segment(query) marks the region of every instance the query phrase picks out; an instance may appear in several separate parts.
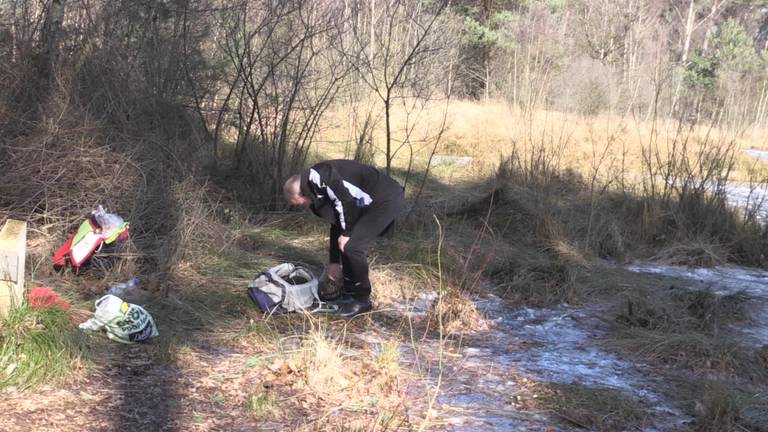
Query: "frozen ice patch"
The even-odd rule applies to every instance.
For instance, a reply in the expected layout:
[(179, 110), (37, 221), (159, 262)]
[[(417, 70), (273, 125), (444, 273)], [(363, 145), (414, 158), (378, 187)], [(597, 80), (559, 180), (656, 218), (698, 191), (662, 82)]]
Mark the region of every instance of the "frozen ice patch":
[(768, 151), (764, 150), (752, 149), (745, 149), (744, 152), (754, 157), (759, 159), (768, 160)]
[[(416, 344), (401, 344), (402, 365), (435, 379), (439, 364), (443, 365), (440, 392), (433, 413), (442, 430), (458, 432), (499, 430), (568, 431), (579, 429), (563, 425), (546, 414), (534, 412), (519, 403), (518, 397), (528, 397), (533, 383), (577, 384), (587, 387), (613, 388), (646, 404), (656, 426), (645, 430), (679, 430), (680, 424), (689, 419), (653, 390), (658, 381), (647, 368), (623, 359), (603, 349), (599, 343), (607, 328), (602, 318), (607, 311), (597, 305), (575, 307), (567, 305), (544, 309), (530, 308), (511, 308), (497, 297), (491, 295), (474, 299), (477, 310), (483, 314), (487, 323), (492, 323), (487, 331), (465, 334), (461, 339), (448, 341), (450, 348), (439, 362), (441, 350), (438, 340), (425, 339)], [(426, 292), (407, 302), (391, 305), (398, 313), (410, 316), (426, 314), (437, 299), (437, 292)], [(366, 343), (374, 343), (380, 332), (373, 332)]]
[(412, 300), (393, 304), (394, 309), (407, 315), (418, 316), (426, 314), (432, 306), (435, 301), (438, 297), (438, 294), (434, 291), (421, 293)]
[[(602, 349), (597, 341), (605, 332), (605, 325), (599, 318), (605, 312), (594, 306), (576, 308), (566, 305), (548, 309), (521, 308), (509, 309), (496, 297), (477, 300), (478, 310), (485, 311), (489, 319), (497, 323), (494, 329), (480, 337), (466, 339), (460, 366), (451, 372), (452, 379), (439, 399), (445, 413), (460, 409), (472, 418), (460, 423), (452, 422), (452, 431), (491, 430), (540, 430), (542, 419), (508, 413), (504, 416), (493, 415), (502, 407), (510, 407), (510, 397), (520, 390), (517, 386), (521, 376), (537, 382), (575, 384), (591, 387), (607, 387), (617, 389), (648, 404), (659, 425), (678, 427), (687, 418), (655, 394), (640, 367)], [(517, 429), (509, 429), (515, 422)], [(499, 420), (507, 417), (507, 423)], [(487, 426), (478, 429), (480, 423)]]
[(768, 202), (765, 201), (768, 199), (768, 184), (763, 183), (759, 184), (737, 183), (732, 182), (725, 185), (725, 190), (727, 202), (732, 206), (746, 213), (753, 213), (758, 220), (764, 221), (768, 220)]
[(590, 386), (612, 387), (634, 393), (644, 397), (652, 396), (639, 390), (641, 380), (634, 364), (620, 359), (616, 356), (601, 349), (597, 344), (597, 340), (604, 332), (602, 322), (587, 310), (581, 310), (566, 306), (562, 306), (552, 309), (535, 309), (525, 308), (510, 312), (507, 319), (503, 321), (504, 331), (497, 336), (507, 337), (512, 336), (516, 342), (533, 343), (533, 347), (523, 351), (507, 353), (503, 361), (517, 367), (526, 374), (538, 380), (565, 384), (574, 383)]

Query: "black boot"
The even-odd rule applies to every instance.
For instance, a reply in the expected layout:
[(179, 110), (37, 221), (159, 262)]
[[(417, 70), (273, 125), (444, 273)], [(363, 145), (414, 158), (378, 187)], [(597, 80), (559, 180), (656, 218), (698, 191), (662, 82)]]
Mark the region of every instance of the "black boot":
[(358, 315), (372, 310), (372, 304), (369, 297), (365, 298), (352, 298), (350, 301), (343, 303), (338, 311), (338, 315), (344, 318), (350, 319)]
[(354, 298), (347, 289), (341, 288), (343, 289), (336, 289), (335, 294), (332, 298), (327, 298), (328, 290), (326, 290), (324, 294), (320, 296), (320, 305), (313, 311), (317, 313), (338, 313), (342, 306), (347, 303), (353, 302)]
[(332, 301), (334, 303), (340, 306), (346, 303), (354, 302), (355, 298), (353, 294), (354, 290), (344, 285), (340, 290), (340, 295)]

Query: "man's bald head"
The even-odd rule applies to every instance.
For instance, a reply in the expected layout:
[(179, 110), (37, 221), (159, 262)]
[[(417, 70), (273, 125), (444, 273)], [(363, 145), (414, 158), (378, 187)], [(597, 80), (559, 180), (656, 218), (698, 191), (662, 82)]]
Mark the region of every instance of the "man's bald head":
[(304, 207), (308, 207), (311, 203), (311, 200), (301, 194), (301, 178), (300, 174), (296, 174), (287, 179), (283, 187), (284, 195), (287, 202), (291, 205)]

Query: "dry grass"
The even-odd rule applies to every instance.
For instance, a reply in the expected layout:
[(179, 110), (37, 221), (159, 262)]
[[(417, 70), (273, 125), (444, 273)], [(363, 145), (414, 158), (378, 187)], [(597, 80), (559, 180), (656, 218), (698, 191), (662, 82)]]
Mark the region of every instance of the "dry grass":
[(246, 408), (252, 415), (258, 419), (273, 418), (280, 416), (282, 412), (278, 402), (273, 394), (268, 391), (264, 391), (249, 396), (246, 401)]
[(443, 297), (434, 303), (434, 307), (430, 311), (430, 322), (434, 324), (441, 323), (445, 334), (448, 335), (477, 332), (488, 328), (486, 323), (473, 301), (467, 297), (466, 292), (458, 289), (449, 289), (444, 293)]
[[(662, 154), (668, 154), (673, 143), (673, 137), (683, 132), (691, 137), (690, 155), (694, 154), (697, 143), (706, 140), (717, 142), (724, 146), (732, 141), (737, 149), (768, 148), (768, 131), (751, 130), (746, 133), (715, 129), (701, 126), (690, 129), (672, 121), (636, 119), (612, 115), (585, 116), (542, 110), (529, 115), (524, 115), (509, 108), (501, 101), (486, 103), (461, 100), (454, 100), (447, 106), (447, 129), (436, 152), (441, 155), (468, 156), (477, 159), (471, 170), (450, 170), (453, 177), (465, 177), (469, 171), (477, 175), (487, 175), (492, 171), (500, 157), (507, 156), (517, 149), (534, 147), (541, 140), (555, 144), (562, 149), (559, 162), (563, 169), (573, 169), (587, 177), (597, 172), (604, 177), (612, 177), (618, 172), (628, 175), (628, 179), (642, 173), (644, 164), (642, 150), (652, 144), (658, 147)], [(318, 154), (334, 157), (352, 157), (344, 152), (345, 144), (355, 140), (348, 135), (348, 119), (352, 117), (347, 106), (338, 106), (327, 113), (326, 127), (321, 132)], [(416, 166), (424, 166), (432, 146), (426, 145), (431, 137), (430, 131), (438, 130), (442, 122), (444, 106), (435, 102), (418, 118), (412, 140), (416, 142)], [(753, 178), (755, 167), (764, 170), (768, 165), (739, 152), (736, 156), (738, 169), (732, 174), (734, 179), (748, 181)], [(393, 115), (393, 127), (396, 139), (402, 139), (406, 122), (414, 122), (413, 116), (394, 110)], [(379, 124), (372, 134), (374, 145), (377, 150), (376, 161), (382, 161), (383, 126)], [(395, 159), (397, 166), (408, 166), (409, 152), (403, 151)]]
[(583, 386), (576, 384), (547, 384), (539, 389), (540, 397), (536, 404), (540, 409), (544, 409), (552, 412), (563, 421), (585, 429), (597, 431), (641, 430), (650, 424), (647, 406), (619, 390), (610, 388), (595, 388)]
[(301, 363), (305, 373), (307, 384), (313, 391), (337, 402), (342, 402), (346, 397), (344, 390), (350, 385), (350, 370), (343, 358), (343, 347), (322, 330), (318, 329), (308, 334), (304, 340), (304, 351), (300, 357)]
[[(616, 275), (606, 278), (595, 258), (610, 258), (624, 261), (643, 256), (671, 263), (711, 266), (733, 261), (760, 265), (766, 251), (763, 228), (747, 221), (724, 204), (723, 196), (708, 194), (701, 185), (693, 190), (671, 188), (662, 194), (631, 185), (632, 177), (664, 165), (667, 141), (657, 137), (655, 153), (659, 160), (632, 162), (627, 153), (619, 166), (613, 161), (595, 171), (595, 153), (575, 151), (578, 132), (561, 142), (555, 133), (544, 133), (520, 141), (476, 200), (449, 209), (446, 225), (459, 273), (467, 273), (466, 262), (490, 279), (495, 290), (514, 302), (539, 305), (605, 298), (621, 293), (624, 300), (608, 345), (645, 362), (704, 375), (734, 378), (724, 385), (733, 387), (741, 380), (764, 383), (766, 376), (760, 351), (752, 354), (737, 344), (728, 326), (744, 322), (743, 297), (737, 295), (720, 298), (711, 293), (661, 287), (653, 283), (635, 284), (633, 278)], [(555, 411), (575, 424), (595, 430), (620, 430), (641, 426), (648, 420), (644, 407), (613, 392), (560, 388), (552, 392)], [(735, 165), (728, 162), (728, 153), (737, 150), (730, 138), (705, 140), (702, 136), (721, 132), (701, 129), (686, 132), (685, 138), (701, 146), (688, 147), (693, 152), (669, 155), (682, 167), (669, 176), (694, 184), (702, 174), (723, 181), (742, 177), (740, 156), (735, 152)], [(749, 430), (755, 423), (733, 410), (733, 404), (713, 394), (710, 402), (701, 402), (699, 430)], [(626, 137), (602, 138), (608, 155), (616, 143), (626, 143)], [(706, 169), (691, 170), (687, 164), (698, 163), (709, 159)], [(463, 315), (452, 311), (448, 301), (441, 317)], [(472, 246), (481, 238), (489, 247), (480, 252)], [(749, 415), (762, 415), (752, 404)], [(648, 137), (639, 136), (638, 143), (647, 144)], [(499, 148), (501, 140), (490, 145)]]
[(409, 264), (372, 265), (370, 276), (371, 283), (374, 288), (372, 293), (373, 299), (377, 304), (391, 304), (397, 302), (407, 302), (422, 293), (437, 290), (437, 279), (431, 268), (421, 265)]
[[(174, 365), (196, 371), (203, 358), (178, 343), (178, 338), (186, 339), (185, 332), (197, 323), (207, 329), (196, 338), (205, 337), (217, 345), (248, 356), (243, 366), (248, 373), (237, 373), (241, 392), (235, 397), (227, 391), (225, 401), (236, 400), (240, 409), (261, 422), (266, 418), (293, 430), (356, 430), (376, 423), (381, 430), (395, 429), (406, 420), (402, 406), (409, 397), (405, 392), (416, 378), (400, 368), (400, 343), (396, 336), (379, 345), (354, 346), (345, 336), (349, 331), (345, 322), (331, 321), (328, 317), (297, 314), (270, 317), (262, 316), (240, 291), (224, 295), (222, 280), (215, 275), (198, 276), (208, 281), (200, 286), (184, 288), (175, 292), (175, 296), (184, 296), (181, 304), (168, 299), (170, 308), (157, 311), (165, 320), (185, 317), (174, 323), (180, 333), (174, 333), (167, 350), (159, 349), (158, 359), (169, 356)], [(236, 283), (245, 286), (246, 278), (234, 277), (223, 282), (226, 287)], [(236, 250), (222, 255), (239, 262), (241, 256)], [(200, 290), (205, 301), (195, 300), (194, 290)], [(251, 262), (242, 264), (254, 271), (259, 264)]]
[(397, 379), (401, 375), (400, 356), (400, 344), (398, 340), (394, 339), (390, 339), (383, 344), (376, 357), (376, 364), (380, 372), (384, 374), (387, 380)]
[(693, 238), (669, 245), (660, 250), (655, 256), (651, 257), (652, 260), (667, 263), (674, 265), (684, 265), (706, 267), (712, 267), (723, 264), (730, 258), (728, 249), (725, 245), (713, 244), (710, 240)]
[(617, 308), (614, 327), (608, 345), (625, 352), (629, 352), (647, 362), (690, 369), (695, 373), (718, 374), (722, 376), (736, 376), (760, 380), (768, 378), (757, 357), (749, 352), (729, 330), (729, 325), (744, 322), (747, 318), (744, 309), (745, 297), (738, 294), (719, 296), (709, 291), (699, 291), (673, 285), (668, 288), (645, 289), (641, 288), (623, 293), (623, 301)]
[[(146, 112), (112, 96), (77, 105), (64, 89), (57, 89), (46, 103), (42, 119), (7, 119), (14, 113), (0, 105), (0, 125), (5, 133), (0, 143), (0, 218), (12, 216), (31, 221), (30, 250), (33, 269), (44, 275), (50, 255), (95, 204), (104, 204), (133, 223), (131, 248), (124, 258), (132, 264), (106, 277), (119, 278), (139, 272), (156, 282), (147, 285), (167, 298), (151, 298), (152, 310), (161, 319), (163, 337), (150, 350), (150, 357), (160, 364), (198, 370), (204, 357), (185, 342), (206, 337), (248, 356), (242, 367), (250, 370), (230, 395), (238, 409), (257, 417), (302, 413), (308, 417), (304, 430), (348, 430), (373, 426), (396, 429), (403, 421), (403, 404), (414, 402), (406, 391), (413, 378), (400, 361), (400, 341), (393, 337), (377, 348), (353, 348), (343, 337), (346, 326), (299, 316), (263, 319), (252, 309), (242, 290), (252, 273), (276, 262), (305, 258), (319, 268), (325, 248), (324, 228), (307, 227), (306, 218), (282, 214), (248, 215), (220, 189), (206, 182), (197, 170), (200, 141), (195, 129), (176, 110)], [(433, 207), (415, 212), (399, 241), (379, 248), (371, 271), (377, 304), (404, 300), (440, 287), (439, 276), (445, 277), (448, 289), (428, 315), (429, 323), (441, 322), (448, 334), (481, 329), (484, 321), (468, 296), (489, 278), (499, 292), (516, 301), (539, 305), (580, 301), (587, 293), (579, 278), (592, 270), (596, 257), (628, 258), (642, 253), (677, 263), (716, 264), (737, 256), (757, 256), (766, 249), (758, 239), (727, 220), (733, 214), (705, 206), (690, 211), (672, 206), (680, 202), (617, 194), (641, 191), (638, 180), (645, 171), (642, 149), (655, 146), (661, 166), (668, 160), (678, 125), (665, 122), (652, 123), (607, 116), (589, 118), (547, 111), (524, 117), (499, 103), (483, 104), (455, 100), (448, 107), (449, 128), (436, 152), (442, 155), (473, 157), (470, 163), (443, 162), (434, 166), (427, 194)], [(726, 338), (714, 336), (718, 326), (739, 315), (711, 298), (660, 297), (626, 311), (617, 339), (621, 348), (644, 358), (703, 371), (726, 371), (749, 376), (740, 353)], [(637, 426), (644, 421), (636, 404), (611, 390), (562, 387), (550, 389), (555, 412), (586, 428), (612, 430)], [(695, 127), (684, 137), (692, 143), (681, 153), (695, 161), (701, 143), (728, 150), (765, 146), (767, 133), (759, 130), (743, 136)], [(350, 129), (348, 110), (330, 111), (314, 158), (344, 157), (346, 144), (360, 140)], [(424, 169), (434, 135), (443, 117), (440, 107), (428, 107), (412, 137), (415, 170)], [(730, 427), (745, 416), (713, 394), (705, 404), (702, 423)], [(447, 239), (443, 276), (436, 272), (432, 211), (445, 216)], [(737, 153), (732, 179), (762, 179), (764, 165)], [(491, 193), (463, 208), (447, 210), (456, 196), (473, 196), (465, 190), (497, 175), (490, 183)], [(402, 150), (394, 160), (399, 173), (409, 166), (410, 151)], [(100, 116), (100, 110), (134, 117), (131, 124)], [(364, 138), (381, 148), (381, 122)], [(402, 138), (406, 115), (395, 112), (396, 139)], [(704, 215), (717, 229), (700, 229)], [(284, 348), (287, 339), (299, 342), (291, 351)], [(63, 284), (83, 287), (86, 283), (68, 281)], [(253, 188), (239, 184), (244, 194)], [(272, 202), (272, 196), (253, 199)], [(372, 157), (381, 164), (381, 152)]]
[(90, 94), (76, 94), (78, 88), (62, 70), (38, 102), (39, 108), (28, 110), (11, 98), (0, 101), (11, 121), (0, 120), (4, 132), (0, 147), (3, 169), (0, 173), (0, 218), (13, 217), (29, 221), (29, 263), (35, 270), (35, 277), (45, 277), (51, 274), (50, 256), (68, 238), (93, 208), (100, 204), (131, 222), (131, 241), (118, 253), (122, 259), (118, 269), (111, 269), (95, 277), (122, 279), (142, 273), (154, 273), (160, 277), (160, 284), (172, 276), (169, 272), (182, 260), (192, 237), (206, 238), (222, 194), (197, 175), (202, 145), (198, 126), (193, 126), (183, 108), (126, 94), (124, 100), (113, 99), (115, 94), (129, 89), (119, 87), (125, 83), (107, 78), (94, 80)]
[(768, 400), (765, 393), (745, 385), (734, 385), (732, 382), (707, 378), (689, 379), (677, 377), (670, 379), (673, 384), (670, 388), (675, 397), (685, 401), (695, 421), (690, 430), (698, 432), (742, 432), (746, 431), (755, 432), (763, 432), (768, 431)]

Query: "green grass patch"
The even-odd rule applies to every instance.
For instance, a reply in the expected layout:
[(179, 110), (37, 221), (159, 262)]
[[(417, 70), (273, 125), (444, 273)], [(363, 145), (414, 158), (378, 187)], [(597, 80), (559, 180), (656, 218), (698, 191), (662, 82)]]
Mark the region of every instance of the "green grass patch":
[(161, 327), (171, 334), (179, 337), (183, 340), (186, 332), (193, 331), (222, 329), (229, 331), (229, 325), (258, 312), (246, 293), (247, 284), (240, 287), (234, 287), (224, 284), (219, 286), (209, 287), (202, 286), (183, 290), (168, 298), (159, 298), (150, 303), (146, 307)]
[(216, 392), (214, 393), (209, 395), (209, 398), (210, 402), (216, 405), (223, 405), (226, 401), (225, 397), (224, 396), (221, 392)]
[(268, 326), (264, 320), (251, 320), (246, 326), (244, 330), (244, 334), (248, 336), (257, 336), (266, 337), (275, 336), (274, 330)]
[(301, 232), (307, 230), (297, 226), (295, 232), (290, 231), (291, 227), (268, 226), (239, 230), (226, 245), (218, 245), (198, 251), (195, 261), (197, 265), (197, 272), (204, 277), (225, 279), (229, 281), (250, 280), (258, 273), (282, 262), (302, 263), (319, 270), (325, 261), (327, 252), (327, 233), (313, 232), (306, 234)]
[(246, 408), (255, 418), (263, 418), (268, 417), (273, 418), (279, 416), (283, 410), (280, 407), (279, 402), (274, 395), (266, 391), (258, 393), (252, 394), (246, 399)]
[(13, 310), (8, 317), (0, 323), (0, 387), (15, 386), (22, 388), (32, 387), (45, 383), (55, 382), (82, 368), (82, 360), (86, 352), (84, 341), (86, 336), (81, 333), (72, 321), (68, 312), (57, 308), (33, 309), (23, 306)]
[(250, 369), (255, 368), (260, 368), (269, 364), (274, 360), (274, 356), (264, 355), (257, 355), (251, 357), (247, 359), (245, 363), (245, 367)]
[(229, 280), (251, 279), (256, 273), (275, 264), (275, 260), (263, 257), (257, 254), (241, 250), (235, 245), (227, 248), (223, 251), (211, 249), (205, 251), (201, 253), (201, 257), (195, 260), (197, 264), (197, 272), (202, 276), (212, 278), (225, 278)]
[(386, 239), (378, 241), (373, 244), (373, 250), (375, 254), (377, 263), (389, 264), (396, 263), (402, 263), (426, 265), (436, 267), (436, 255), (437, 235), (421, 227), (406, 226), (408, 227), (396, 228), (399, 231), (390, 239)]
[(192, 418), (193, 422), (198, 423), (202, 423), (206, 421), (206, 416), (203, 414), (193, 410), (192, 414)]
[[(237, 337), (240, 340), (254, 346), (270, 346), (278, 344), (281, 334), (277, 329), (269, 325), (265, 319), (252, 318), (245, 326), (242, 331)], [(262, 313), (254, 311), (256, 315)]]
[(367, 397), (360, 400), (356, 400), (349, 404), (347, 407), (348, 410), (354, 412), (375, 412), (379, 406), (380, 402), (378, 398), (374, 397)]

